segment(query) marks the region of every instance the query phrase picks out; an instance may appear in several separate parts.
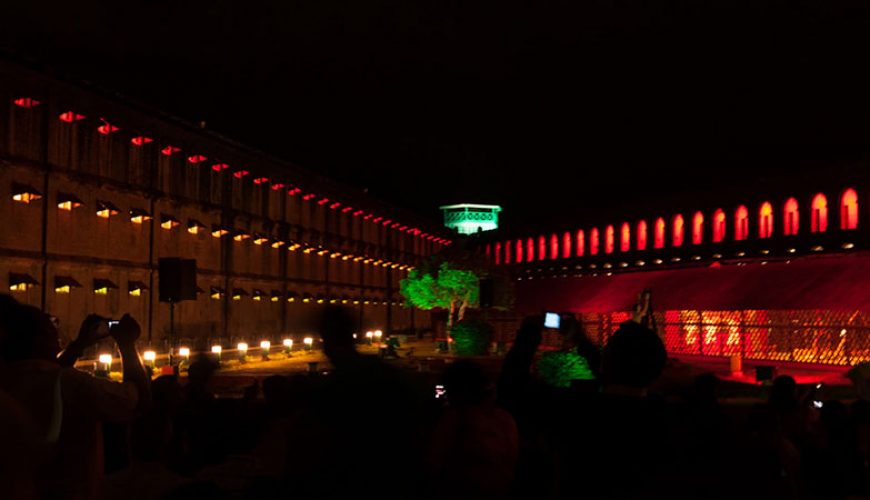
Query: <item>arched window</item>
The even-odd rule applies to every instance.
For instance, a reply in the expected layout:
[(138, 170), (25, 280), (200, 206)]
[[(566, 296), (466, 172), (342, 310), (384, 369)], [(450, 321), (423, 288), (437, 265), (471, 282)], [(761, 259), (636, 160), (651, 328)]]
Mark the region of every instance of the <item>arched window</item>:
[(840, 203), (840, 229), (845, 230), (856, 229), (858, 226), (858, 197), (856, 191), (850, 187), (842, 193)]
[(515, 252), (515, 262), (520, 263), (524, 262), (524, 244), (522, 240), (517, 240), (515, 247), (516, 251)]
[(583, 257), (585, 252), (585, 234), (582, 229), (577, 231), (576, 236), (576, 242), (575, 255), (578, 257)]
[(693, 216), (692, 229), (692, 245), (700, 245), (703, 241), (703, 229), (704, 217), (701, 211), (697, 211)]
[(528, 237), (526, 244), (526, 262), (533, 262), (535, 257), (535, 249), (534, 238)]
[(676, 214), (672, 219), (672, 247), (679, 247), (683, 244), (684, 236), (684, 220), (682, 214)]
[(793, 197), (787, 199), (783, 208), (783, 223), (784, 221), (783, 234), (786, 236), (794, 236), (798, 234), (799, 226), (799, 208), (797, 200)]
[(814, 196), (812, 201), (811, 222), (810, 230), (812, 233), (823, 232), (827, 231), (827, 201), (825, 195), (821, 193), (819, 193)]
[(555, 233), (551, 234), (550, 241), (550, 260), (554, 260), (559, 258), (559, 242), (558, 237)]
[(570, 258), (572, 255), (572, 241), (570, 232), (566, 231), (563, 235), (562, 252), (562, 258)]
[(639, 220), (636, 226), (636, 250), (642, 251), (646, 250), (648, 237), (647, 230), (647, 222), (644, 220)]
[(654, 233), (654, 248), (659, 249), (664, 248), (665, 244), (665, 222), (663, 218), (659, 217), (655, 222)]
[(514, 243), (509, 240), (505, 242), (504, 247), (504, 263), (507, 264), (511, 264), (511, 251)]
[(491, 244), (486, 244), (485, 247), (485, 254), (487, 258), (491, 257), (492, 252), (491, 251)]
[(547, 259), (546, 244), (546, 237), (542, 235), (538, 237), (538, 244), (537, 257), (539, 261)]
[(630, 224), (627, 222), (623, 222), (621, 226), (620, 233), (620, 252), (627, 252), (631, 249), (630, 231)]
[(718, 243), (723, 241), (726, 235), (726, 216), (724, 211), (720, 208), (714, 212), (713, 219), (713, 242)]
[(494, 261), (495, 265), (499, 265), (501, 262), (501, 258), (502, 246), (500, 242), (496, 242), (494, 246)]
[(614, 247), (615, 231), (613, 225), (608, 225), (605, 229), (605, 253), (610, 254), (614, 252)]
[(735, 234), (734, 239), (737, 241), (747, 240), (748, 236), (748, 209), (743, 205), (741, 205), (736, 209), (734, 222), (735, 226)]
[(759, 213), (759, 238), (770, 238), (773, 233), (773, 210), (772, 206), (769, 202), (765, 202), (760, 206)]
[(590, 255), (597, 255), (599, 250), (599, 230), (594, 227), (590, 231), (589, 245), (590, 247)]

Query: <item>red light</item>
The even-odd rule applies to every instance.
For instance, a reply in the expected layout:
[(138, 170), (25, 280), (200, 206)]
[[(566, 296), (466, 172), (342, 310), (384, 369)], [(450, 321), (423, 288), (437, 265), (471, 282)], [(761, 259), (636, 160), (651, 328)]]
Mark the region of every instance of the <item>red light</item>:
[(301, 188), (295, 187), (289, 190), (288, 191), (288, 195), (293, 196), (302, 192)]
[(387, 226), (393, 221), (389, 219), (385, 219), (387, 220), (383, 220), (382, 223), (383, 226)]
[(365, 212), (362, 210), (358, 210), (351, 214), (355, 217), (357, 217), (363, 214)]
[(327, 198), (323, 198), (317, 202), (319, 206), (320, 205), (324, 205), (324, 204), (329, 202), (329, 199)]
[(334, 210), (340, 206), (341, 205), (339, 202), (335, 202), (328, 207), (333, 210)]
[(235, 172), (234, 171), (233, 175), (235, 178), (240, 179), (250, 174), (250, 172), (246, 170), (239, 170)]
[[(390, 226), (393, 230), (394, 229), (398, 228), (400, 224), (398, 223), (394, 223)], [(386, 223), (385, 224), (386, 226)]]
[(37, 106), (41, 104), (41, 102), (35, 99), (28, 97), (19, 98), (14, 100), (13, 103), (17, 106), (24, 108), (32, 108)]
[(384, 219), (382, 218), (384, 217), (380, 217), (380, 216), (375, 218), (371, 221), (374, 223), (377, 223)]
[(275, 183), (271, 185), (271, 189), (275, 191), (277, 191), (283, 189), (285, 186), (285, 184), (281, 183)]
[(683, 244), (684, 236), (684, 220), (682, 214), (676, 214), (672, 219), (672, 247), (679, 247)]
[(373, 214), (369, 213), (362, 217), (365, 219), (363, 220), (368, 220), (372, 218), (373, 216)]
[(212, 170), (218, 172), (229, 169), (229, 165), (225, 163), (219, 163), (211, 165)]
[(840, 218), (840, 229), (846, 230), (855, 229), (858, 227), (858, 196), (855, 190), (851, 188), (847, 188), (841, 195), (840, 206), (841, 213)]
[(67, 111), (58, 116), (60, 120), (68, 123), (72, 123), (81, 120), (85, 118), (85, 116), (71, 111)]
[(261, 178), (255, 178), (252, 182), (256, 185), (260, 185), (268, 182), (268, 178), (264, 177), (259, 177)]
[(196, 154), (198, 155), (192, 155), (187, 158), (187, 161), (192, 164), (197, 164), (207, 160), (207, 156)]
[(166, 156), (170, 156), (176, 153), (180, 152), (181, 149), (177, 147), (173, 146), (167, 146), (162, 149), (161, 150), (161, 154), (165, 155)]
[(131, 143), (136, 146), (142, 146), (153, 142), (153, 139), (149, 137), (143, 136), (139, 136), (131, 138)]
[(308, 201), (316, 197), (316, 194), (312, 193), (310, 193), (303, 196), (303, 200)]
[(342, 209), (342, 213), (346, 213), (351, 211), (353, 208), (349, 206), (347, 206)]
[(98, 132), (103, 135), (110, 135), (110, 134), (118, 131), (120, 129), (116, 126), (112, 125), (102, 118), (103, 124), (97, 128)]

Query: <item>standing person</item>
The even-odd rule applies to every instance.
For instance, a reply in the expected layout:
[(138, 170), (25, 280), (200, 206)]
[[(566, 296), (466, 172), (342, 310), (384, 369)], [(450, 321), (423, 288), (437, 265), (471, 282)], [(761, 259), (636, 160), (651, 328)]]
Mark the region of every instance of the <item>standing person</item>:
[(72, 367), (84, 350), (98, 342), (105, 319), (92, 315), (85, 319), (76, 340), (60, 354), (57, 330), (48, 316), (32, 306), (23, 305), (8, 296), (0, 296), (0, 389), (16, 401), (34, 424), (49, 449), (49, 456), (38, 473), (37, 483), (43, 498), (89, 499), (100, 498), (100, 486), (104, 472), (103, 442), (101, 424), (105, 422), (126, 423), (132, 420), (137, 409), (150, 402), (150, 383), (134, 344), (141, 332), (138, 323), (127, 314), (109, 331), (120, 349), (123, 366), (123, 383), (96, 378)]

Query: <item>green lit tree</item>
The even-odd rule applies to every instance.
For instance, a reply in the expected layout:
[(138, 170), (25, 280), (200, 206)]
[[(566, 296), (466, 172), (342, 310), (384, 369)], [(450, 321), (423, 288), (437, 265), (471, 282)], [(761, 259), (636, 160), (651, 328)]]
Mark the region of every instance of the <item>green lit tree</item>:
[(424, 310), (442, 308), (449, 311), (448, 322), (448, 329), (464, 318), (467, 308), (472, 307), (478, 307), (479, 297), (479, 277), (474, 271), (453, 268), (448, 262), (444, 261), (437, 266), (433, 264), (413, 269), (406, 278), (400, 282), (400, 289), (401, 293), (409, 304)]

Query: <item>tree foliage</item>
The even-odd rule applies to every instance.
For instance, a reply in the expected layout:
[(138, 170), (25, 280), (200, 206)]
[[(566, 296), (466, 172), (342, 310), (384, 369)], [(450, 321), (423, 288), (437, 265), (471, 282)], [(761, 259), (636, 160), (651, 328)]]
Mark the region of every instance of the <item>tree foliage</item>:
[(401, 293), (410, 305), (426, 310), (441, 308), (450, 310), (449, 323), (461, 320), (464, 316), (467, 307), (478, 307), (479, 299), (479, 279), (477, 274), (472, 271), (453, 268), (448, 262), (444, 261), (437, 266), (431, 265), (413, 269), (406, 278), (400, 282), (400, 289)]

